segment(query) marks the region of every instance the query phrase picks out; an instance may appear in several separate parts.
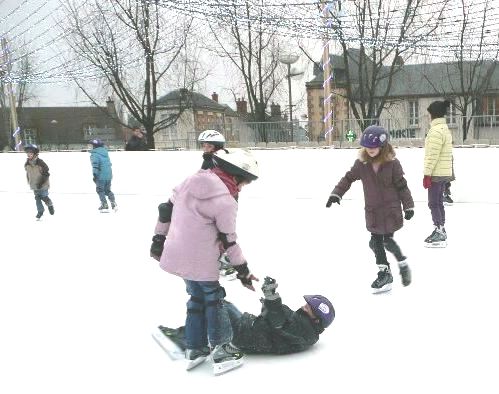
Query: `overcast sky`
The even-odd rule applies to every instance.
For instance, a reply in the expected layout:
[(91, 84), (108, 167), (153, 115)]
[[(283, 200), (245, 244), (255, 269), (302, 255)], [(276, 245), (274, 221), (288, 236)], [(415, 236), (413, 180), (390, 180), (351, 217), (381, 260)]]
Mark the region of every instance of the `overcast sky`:
[[(64, 53), (67, 49), (63, 39), (59, 36), (60, 30), (57, 26), (56, 17), (61, 10), (60, 0), (0, 0), (0, 30), (8, 39), (11, 44), (12, 57), (14, 60), (27, 51), (33, 53), (37, 69), (47, 70), (60, 64)], [(32, 90), (35, 98), (29, 102), (28, 106), (63, 106), (86, 105), (90, 104), (81, 91), (72, 83), (68, 81), (52, 82), (48, 83), (37, 83)], [(210, 76), (200, 84), (200, 92), (210, 97), (213, 91), (218, 93), (220, 102), (225, 103), (235, 109), (235, 104), (233, 98), (228, 89), (230, 85), (225, 68), (219, 63), (210, 62)], [(303, 55), (294, 68), (305, 73), (300, 76), (294, 77), (292, 83), (293, 103), (301, 102), (294, 113), (296, 117), (306, 113), (305, 90), (305, 82), (312, 77), (312, 65)], [(287, 90), (287, 84), (285, 84), (278, 100), (284, 110), (288, 103)], [(315, 53), (320, 53), (320, 47), (315, 47)], [(160, 92), (161, 95), (168, 92)]]

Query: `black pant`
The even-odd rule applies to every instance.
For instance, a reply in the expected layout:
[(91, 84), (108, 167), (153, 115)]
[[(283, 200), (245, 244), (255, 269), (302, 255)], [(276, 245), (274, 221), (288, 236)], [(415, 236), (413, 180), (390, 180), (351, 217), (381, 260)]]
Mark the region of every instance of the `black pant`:
[(375, 234), (371, 233), (371, 238), (369, 242), (369, 246), (373, 251), (375, 255), (377, 265), (389, 265), (386, 255), (385, 249), (392, 253), (399, 263), (407, 258), (402, 254), (402, 253), (400, 248), (393, 238), (393, 233), (385, 234)]

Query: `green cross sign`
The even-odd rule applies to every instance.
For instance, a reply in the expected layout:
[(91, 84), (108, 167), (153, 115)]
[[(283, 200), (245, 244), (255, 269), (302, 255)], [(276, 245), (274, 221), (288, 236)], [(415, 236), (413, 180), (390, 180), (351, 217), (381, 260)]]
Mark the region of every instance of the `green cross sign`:
[(356, 133), (352, 130), (348, 130), (348, 132), (346, 134), (346, 139), (350, 142), (354, 142), (357, 137)]

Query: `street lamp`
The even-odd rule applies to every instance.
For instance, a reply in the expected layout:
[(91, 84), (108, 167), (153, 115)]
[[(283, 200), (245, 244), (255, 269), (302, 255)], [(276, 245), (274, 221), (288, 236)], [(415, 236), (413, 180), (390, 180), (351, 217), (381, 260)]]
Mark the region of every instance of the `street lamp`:
[(50, 121), (53, 130), (56, 131), (57, 151), (58, 149), (59, 151), (59, 135), (57, 127), (58, 121), (54, 119)]
[(289, 54), (282, 54), (279, 58), (280, 62), (287, 65), (288, 92), (289, 104), (290, 123), (291, 131), (291, 143), (294, 139), (293, 124), (292, 99), (291, 82), (291, 76), (296, 76), (302, 73), (291, 74), (291, 64), (295, 63), (299, 59), (299, 55)]

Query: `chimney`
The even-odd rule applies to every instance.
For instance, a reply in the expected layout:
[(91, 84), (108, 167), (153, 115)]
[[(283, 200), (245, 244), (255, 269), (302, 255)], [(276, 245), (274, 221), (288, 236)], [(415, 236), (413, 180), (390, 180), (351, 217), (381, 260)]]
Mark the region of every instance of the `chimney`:
[(247, 101), (242, 98), (238, 100), (236, 100), (236, 106), (238, 114), (247, 114)]
[(117, 112), (115, 107), (114, 102), (109, 96), (106, 102), (106, 107), (108, 114), (112, 117), (117, 117)]
[(211, 98), (212, 96), (212, 100), (218, 103), (218, 94), (215, 92), (213, 92)]
[(271, 117), (281, 117), (281, 108), (279, 104), (276, 104), (272, 102), (271, 107)]

